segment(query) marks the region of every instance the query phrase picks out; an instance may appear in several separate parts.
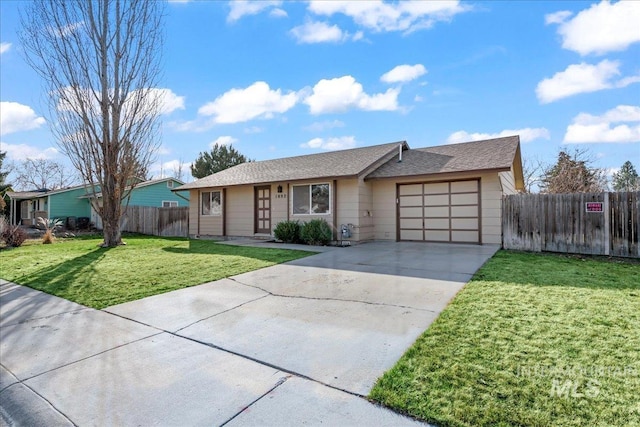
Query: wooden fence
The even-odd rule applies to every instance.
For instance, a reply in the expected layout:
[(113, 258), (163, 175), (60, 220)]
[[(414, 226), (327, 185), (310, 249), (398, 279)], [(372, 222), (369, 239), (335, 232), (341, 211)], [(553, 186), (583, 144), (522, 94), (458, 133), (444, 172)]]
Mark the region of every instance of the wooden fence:
[(188, 237), (188, 229), (189, 207), (175, 207), (165, 208), (138, 206), (129, 206), (126, 213), (121, 222), (122, 231), (133, 232), (143, 234), (170, 237), (168, 236)]
[(503, 248), (509, 249), (571, 253), (628, 257), (640, 257), (640, 251), (638, 227), (640, 226), (640, 192), (620, 192), (614, 193), (544, 194), (526, 194), (505, 196), (503, 200), (502, 220), (503, 238)]

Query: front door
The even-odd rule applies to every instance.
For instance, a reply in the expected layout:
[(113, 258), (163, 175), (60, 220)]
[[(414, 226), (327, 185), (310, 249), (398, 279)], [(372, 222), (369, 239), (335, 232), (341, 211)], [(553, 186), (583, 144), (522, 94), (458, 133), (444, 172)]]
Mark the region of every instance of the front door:
[(255, 233), (260, 234), (271, 234), (271, 220), (270, 197), (270, 186), (260, 186), (255, 188)]

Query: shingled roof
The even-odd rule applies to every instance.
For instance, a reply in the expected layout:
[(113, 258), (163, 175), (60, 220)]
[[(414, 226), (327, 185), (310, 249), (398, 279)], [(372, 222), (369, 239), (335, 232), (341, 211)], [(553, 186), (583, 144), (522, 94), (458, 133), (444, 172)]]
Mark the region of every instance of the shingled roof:
[[(368, 175), (365, 179), (374, 179), (437, 174), (458, 172), (491, 170), (502, 171), (510, 170), (515, 160), (520, 161), (517, 155), (519, 148), (519, 136), (511, 136), (501, 138), (407, 150), (403, 152), (401, 162), (395, 157)], [(519, 163), (517, 167), (521, 167)]]
[(174, 191), (202, 188), (278, 182), (311, 179), (347, 177), (356, 177), (364, 173), (378, 162), (388, 159), (393, 153), (397, 151), (400, 143), (407, 147), (405, 142), (390, 143), (366, 147), (277, 159), (244, 163), (197, 180), (174, 189)]

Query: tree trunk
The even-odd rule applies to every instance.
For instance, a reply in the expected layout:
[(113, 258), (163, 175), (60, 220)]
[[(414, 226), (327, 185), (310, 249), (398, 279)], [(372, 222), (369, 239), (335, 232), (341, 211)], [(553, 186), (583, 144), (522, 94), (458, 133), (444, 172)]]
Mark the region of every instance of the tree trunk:
[(104, 241), (102, 247), (114, 247), (123, 244), (122, 239), (119, 221), (116, 218), (115, 222), (113, 216), (108, 219), (103, 218), (103, 235)]
[(117, 187), (116, 180), (112, 177), (107, 176), (105, 180), (105, 186), (103, 189), (103, 202), (102, 213), (103, 225), (104, 247), (114, 247), (122, 244), (120, 225), (120, 221), (122, 213), (121, 199)]

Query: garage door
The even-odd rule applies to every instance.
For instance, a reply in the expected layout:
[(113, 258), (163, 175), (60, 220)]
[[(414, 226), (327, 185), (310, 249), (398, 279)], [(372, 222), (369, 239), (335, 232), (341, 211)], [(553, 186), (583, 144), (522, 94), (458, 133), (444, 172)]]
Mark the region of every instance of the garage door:
[(480, 243), (480, 213), (479, 180), (458, 181), (430, 183), (402, 184), (398, 185), (398, 210), (399, 240), (410, 241), (456, 242), (463, 243)]

